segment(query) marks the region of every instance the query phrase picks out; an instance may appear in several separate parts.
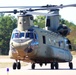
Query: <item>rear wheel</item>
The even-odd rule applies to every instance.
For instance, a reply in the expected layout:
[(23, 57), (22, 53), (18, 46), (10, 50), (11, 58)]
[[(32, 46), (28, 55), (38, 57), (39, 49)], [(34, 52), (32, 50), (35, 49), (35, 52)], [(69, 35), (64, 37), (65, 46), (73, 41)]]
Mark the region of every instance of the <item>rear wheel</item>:
[(55, 62), (55, 69), (58, 69), (59, 67), (58, 62)]
[(44, 63), (40, 63), (41, 68), (43, 64)]
[(51, 65), (51, 69), (54, 69), (54, 66), (56, 70), (57, 69), (59, 68), (58, 62), (52, 62)]
[(51, 69), (54, 69), (54, 62), (52, 62), (51, 65)]
[(35, 69), (35, 63), (33, 63), (31, 68), (34, 69)]
[(72, 69), (73, 69), (73, 63), (71, 62), (69, 62), (69, 68)]

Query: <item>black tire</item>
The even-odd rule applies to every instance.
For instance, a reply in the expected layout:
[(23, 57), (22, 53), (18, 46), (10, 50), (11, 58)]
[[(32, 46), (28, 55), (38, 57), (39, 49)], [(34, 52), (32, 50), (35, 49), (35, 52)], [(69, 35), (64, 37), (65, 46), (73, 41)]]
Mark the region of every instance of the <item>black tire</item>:
[(69, 68), (72, 69), (73, 69), (73, 63), (71, 62), (69, 62)]
[(44, 63), (40, 63), (41, 68), (43, 64)]
[(13, 70), (15, 70), (17, 65), (16, 63), (13, 63)]
[(19, 62), (17, 62), (17, 69), (21, 69), (21, 63)]
[(52, 62), (51, 65), (51, 69), (54, 69), (54, 62)]
[(35, 69), (35, 63), (32, 64), (32, 69)]
[(55, 62), (55, 69), (58, 69), (59, 67), (58, 62)]

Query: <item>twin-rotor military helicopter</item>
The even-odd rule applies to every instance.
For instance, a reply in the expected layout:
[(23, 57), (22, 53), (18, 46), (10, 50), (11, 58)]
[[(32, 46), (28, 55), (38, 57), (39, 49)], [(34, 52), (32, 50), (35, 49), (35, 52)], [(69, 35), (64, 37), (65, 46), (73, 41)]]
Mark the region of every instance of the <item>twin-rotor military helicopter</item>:
[[(17, 10), (11, 11), (1, 11), (0, 13), (12, 13), (16, 14), (17, 13), (21, 13), (18, 16), (18, 21), (17, 28), (14, 29), (11, 36), (10, 43), (10, 47), (9, 54), (10, 58), (15, 59), (16, 62), (13, 63), (13, 67), (14, 71), (17, 67), (17, 69), (21, 69), (21, 65), (20, 61), (29, 62), (31, 62), (32, 66), (30, 67), (33, 69), (35, 69), (35, 64), (38, 63), (41, 67), (44, 63), (46, 66), (49, 62), (51, 65), (51, 69), (59, 69), (59, 62), (67, 62), (70, 64), (68, 65), (70, 69), (73, 69), (73, 65), (72, 60), (73, 59), (72, 55), (70, 51), (72, 48), (70, 40), (67, 38), (65, 37), (70, 33), (70, 29), (66, 26), (62, 24), (59, 24), (59, 10), (60, 8), (69, 7), (76, 7), (76, 4), (71, 4), (69, 5), (59, 5), (61, 6), (54, 5), (38, 6), (12, 6), (8, 7), (10, 6), (0, 7), (1, 8), (20, 8), (20, 9), (18, 12)], [(32, 13), (33, 14), (45, 15), (46, 17), (46, 21), (45, 28), (43, 29), (38, 27), (33, 24), (33, 17)], [(43, 11), (46, 10), (48, 11), (48, 13), (34, 12), (35, 11), (40, 11), (41, 10)], [(23, 9), (25, 10), (22, 10)]]

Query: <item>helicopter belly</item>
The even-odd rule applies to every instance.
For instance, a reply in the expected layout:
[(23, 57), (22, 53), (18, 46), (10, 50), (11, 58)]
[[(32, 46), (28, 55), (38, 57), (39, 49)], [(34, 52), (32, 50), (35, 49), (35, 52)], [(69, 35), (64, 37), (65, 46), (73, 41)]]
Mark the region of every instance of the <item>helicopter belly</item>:
[(55, 47), (51, 46), (50, 45), (47, 49), (47, 53), (46, 51), (47, 57), (49, 57), (55, 59), (66, 61), (71, 61), (72, 60), (72, 56), (69, 50), (67, 50)]

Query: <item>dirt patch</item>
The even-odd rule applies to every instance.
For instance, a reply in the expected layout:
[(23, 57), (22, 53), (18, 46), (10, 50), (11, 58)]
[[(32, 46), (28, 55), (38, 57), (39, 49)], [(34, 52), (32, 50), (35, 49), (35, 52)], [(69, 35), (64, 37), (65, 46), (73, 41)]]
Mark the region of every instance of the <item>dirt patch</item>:
[(71, 51), (72, 55), (76, 55), (76, 51)]
[[(3, 68), (12, 67), (13, 63), (14, 62), (0, 62), (0, 68)], [(21, 66), (24, 66), (29, 65), (27, 63), (23, 62), (21, 62)]]
[(1, 60), (2, 58), (7, 59), (10, 57), (7, 55), (0, 55)]

